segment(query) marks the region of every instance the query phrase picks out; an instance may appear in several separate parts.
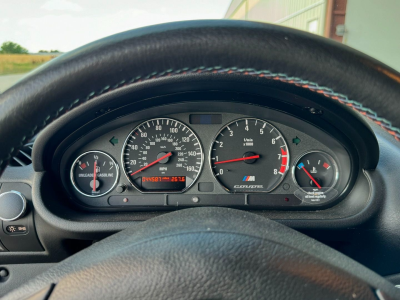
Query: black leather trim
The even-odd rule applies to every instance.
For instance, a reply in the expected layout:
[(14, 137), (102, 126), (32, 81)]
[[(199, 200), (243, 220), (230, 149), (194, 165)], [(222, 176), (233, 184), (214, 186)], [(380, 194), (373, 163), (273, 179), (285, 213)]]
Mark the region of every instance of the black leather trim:
[(400, 126), (398, 117), (400, 106), (396, 105), (400, 89), (400, 76), (397, 72), (369, 57), (342, 45), (314, 35), (283, 27), (251, 22), (217, 20), (173, 23), (147, 27), (115, 35), (87, 45), (60, 57), (36, 71), (0, 96), (0, 171), (4, 169), (7, 162), (23, 143), (49, 122), (73, 108), (111, 89), (161, 74), (170, 75), (177, 71), (194, 70), (204, 68), (241, 68), (255, 70), (267, 70), (273, 73), (282, 73), (286, 76), (299, 78), (304, 81), (311, 81), (357, 101), (391, 121), (393, 126)]

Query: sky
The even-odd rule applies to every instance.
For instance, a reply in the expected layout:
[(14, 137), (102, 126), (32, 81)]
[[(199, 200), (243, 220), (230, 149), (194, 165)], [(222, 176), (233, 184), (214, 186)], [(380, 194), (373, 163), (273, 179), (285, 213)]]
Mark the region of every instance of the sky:
[(200, 19), (219, 19), (224, 17), (231, 0), (10, 0), (0, 0), (0, 44), (6, 41), (13, 41), (28, 49), (32, 54), (41, 50), (58, 50), (62, 52), (66, 52), (93, 41), (119, 32), (150, 25), (174, 21)]

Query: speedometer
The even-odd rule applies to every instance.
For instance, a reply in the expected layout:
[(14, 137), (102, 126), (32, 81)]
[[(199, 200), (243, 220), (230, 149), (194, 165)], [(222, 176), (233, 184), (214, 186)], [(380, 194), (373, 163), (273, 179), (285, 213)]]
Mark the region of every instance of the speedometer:
[(182, 192), (188, 189), (196, 180), (201, 170), (203, 162), (203, 153), (201, 145), (197, 136), (188, 126), (176, 120), (168, 118), (156, 118), (144, 122), (137, 126), (128, 136), (123, 147), (122, 159), (126, 176), (135, 188), (141, 192)]
[(288, 170), (289, 158), (289, 152), (285, 139), (276, 127), (263, 120), (252, 118), (244, 118), (232, 122), (223, 127), (216, 137), (212, 145), (210, 155), (210, 162), (214, 176), (227, 191), (235, 193), (260, 192), (269, 192), (276, 188), (283, 179)]

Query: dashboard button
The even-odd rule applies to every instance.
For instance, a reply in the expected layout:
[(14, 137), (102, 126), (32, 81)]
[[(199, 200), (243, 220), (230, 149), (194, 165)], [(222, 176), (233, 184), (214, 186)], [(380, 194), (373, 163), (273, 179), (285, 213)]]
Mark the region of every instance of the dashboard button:
[(10, 225), (6, 227), (6, 232), (9, 234), (23, 234), (27, 232), (27, 227), (23, 225)]
[(26, 210), (26, 200), (24, 196), (20, 192), (14, 191), (11, 191), (0, 194), (0, 219), (4, 221), (13, 221), (18, 219), (22, 217)]
[(126, 185), (124, 184), (119, 184), (116, 188), (116, 192), (119, 193), (123, 193), (126, 189)]

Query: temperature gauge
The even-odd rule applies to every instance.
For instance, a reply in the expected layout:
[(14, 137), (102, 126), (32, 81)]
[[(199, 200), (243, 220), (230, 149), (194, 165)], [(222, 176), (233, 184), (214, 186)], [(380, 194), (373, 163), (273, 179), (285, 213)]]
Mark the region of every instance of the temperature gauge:
[(295, 192), (295, 195), (301, 200), (305, 202), (319, 204), (333, 199), (338, 193), (335, 187), (338, 180), (339, 173), (337, 165), (335, 161), (331, 156), (324, 152), (318, 151), (314, 151), (305, 154), (299, 158), (293, 167), (293, 172), (294, 180), (300, 189)]
[(111, 156), (103, 152), (97, 151), (90, 151), (80, 155), (74, 162), (71, 167), (70, 175), (72, 184), (77, 191), (82, 194), (89, 197), (98, 197), (108, 193), (113, 189), (117, 182), (119, 173), (118, 166)]

